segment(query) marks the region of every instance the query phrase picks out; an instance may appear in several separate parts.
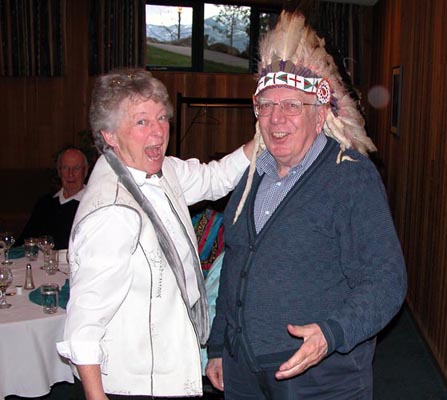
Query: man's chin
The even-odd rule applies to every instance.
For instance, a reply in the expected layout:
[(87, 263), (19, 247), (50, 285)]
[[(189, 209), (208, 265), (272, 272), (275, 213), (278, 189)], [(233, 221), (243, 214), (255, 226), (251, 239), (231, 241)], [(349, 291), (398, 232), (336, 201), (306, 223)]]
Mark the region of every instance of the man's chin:
[(75, 193), (74, 194), (78, 192), (82, 189), (82, 185), (80, 188), (78, 185), (67, 185), (66, 184), (65, 189), (71, 193)]

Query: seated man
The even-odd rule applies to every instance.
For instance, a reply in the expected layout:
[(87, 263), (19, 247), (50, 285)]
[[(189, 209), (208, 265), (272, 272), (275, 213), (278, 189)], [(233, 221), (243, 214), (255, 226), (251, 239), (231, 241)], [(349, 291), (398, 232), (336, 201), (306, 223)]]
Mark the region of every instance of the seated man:
[(67, 249), (69, 237), (74, 217), (84, 190), (84, 181), (88, 172), (88, 164), (86, 156), (79, 149), (69, 148), (59, 154), (57, 162), (57, 169), (59, 177), (61, 181), (61, 189), (55, 194), (48, 194), (39, 199), (35, 205), (32, 213), (22, 233), (15, 244), (20, 246), (27, 237), (37, 237), (43, 235), (49, 235), (53, 237), (55, 245), (54, 249)]

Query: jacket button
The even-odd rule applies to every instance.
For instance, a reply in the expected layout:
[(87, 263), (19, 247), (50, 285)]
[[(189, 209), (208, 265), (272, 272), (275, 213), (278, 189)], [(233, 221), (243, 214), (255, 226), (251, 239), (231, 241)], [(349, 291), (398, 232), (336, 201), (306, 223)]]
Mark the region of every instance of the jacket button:
[(241, 279), (242, 278), (246, 278), (247, 274), (247, 272), (246, 271), (242, 271), (240, 274)]
[(253, 251), (255, 250), (255, 246), (254, 245), (250, 245), (249, 247), (250, 251), (254, 252)]
[(242, 307), (242, 301), (241, 300), (237, 300), (236, 304), (237, 306), (238, 307)]
[(241, 333), (242, 332), (242, 328), (241, 327), (237, 327), (236, 330), (237, 333)]

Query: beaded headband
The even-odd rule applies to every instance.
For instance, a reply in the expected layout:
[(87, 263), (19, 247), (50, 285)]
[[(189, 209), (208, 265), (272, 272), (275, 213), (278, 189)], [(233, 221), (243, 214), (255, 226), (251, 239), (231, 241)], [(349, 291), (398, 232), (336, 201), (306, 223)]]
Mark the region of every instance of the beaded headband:
[(329, 83), (327, 80), (320, 78), (309, 78), (294, 74), (280, 71), (281, 72), (271, 72), (260, 78), (257, 85), (255, 96), (264, 90), (269, 87), (277, 87), (286, 86), (309, 93), (316, 94), (318, 101), (322, 104), (326, 104), (330, 102), (331, 94)]

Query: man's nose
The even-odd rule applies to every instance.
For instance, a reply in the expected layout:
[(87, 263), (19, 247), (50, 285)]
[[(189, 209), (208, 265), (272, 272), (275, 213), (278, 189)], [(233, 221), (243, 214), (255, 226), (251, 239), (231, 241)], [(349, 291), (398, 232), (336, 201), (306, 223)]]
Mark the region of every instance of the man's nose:
[(68, 176), (74, 176), (80, 171), (79, 167), (65, 167), (64, 170)]
[(278, 122), (284, 120), (286, 117), (281, 108), (280, 104), (274, 103), (273, 106), (272, 113), (270, 116), (271, 121), (275, 123), (276, 122)]

